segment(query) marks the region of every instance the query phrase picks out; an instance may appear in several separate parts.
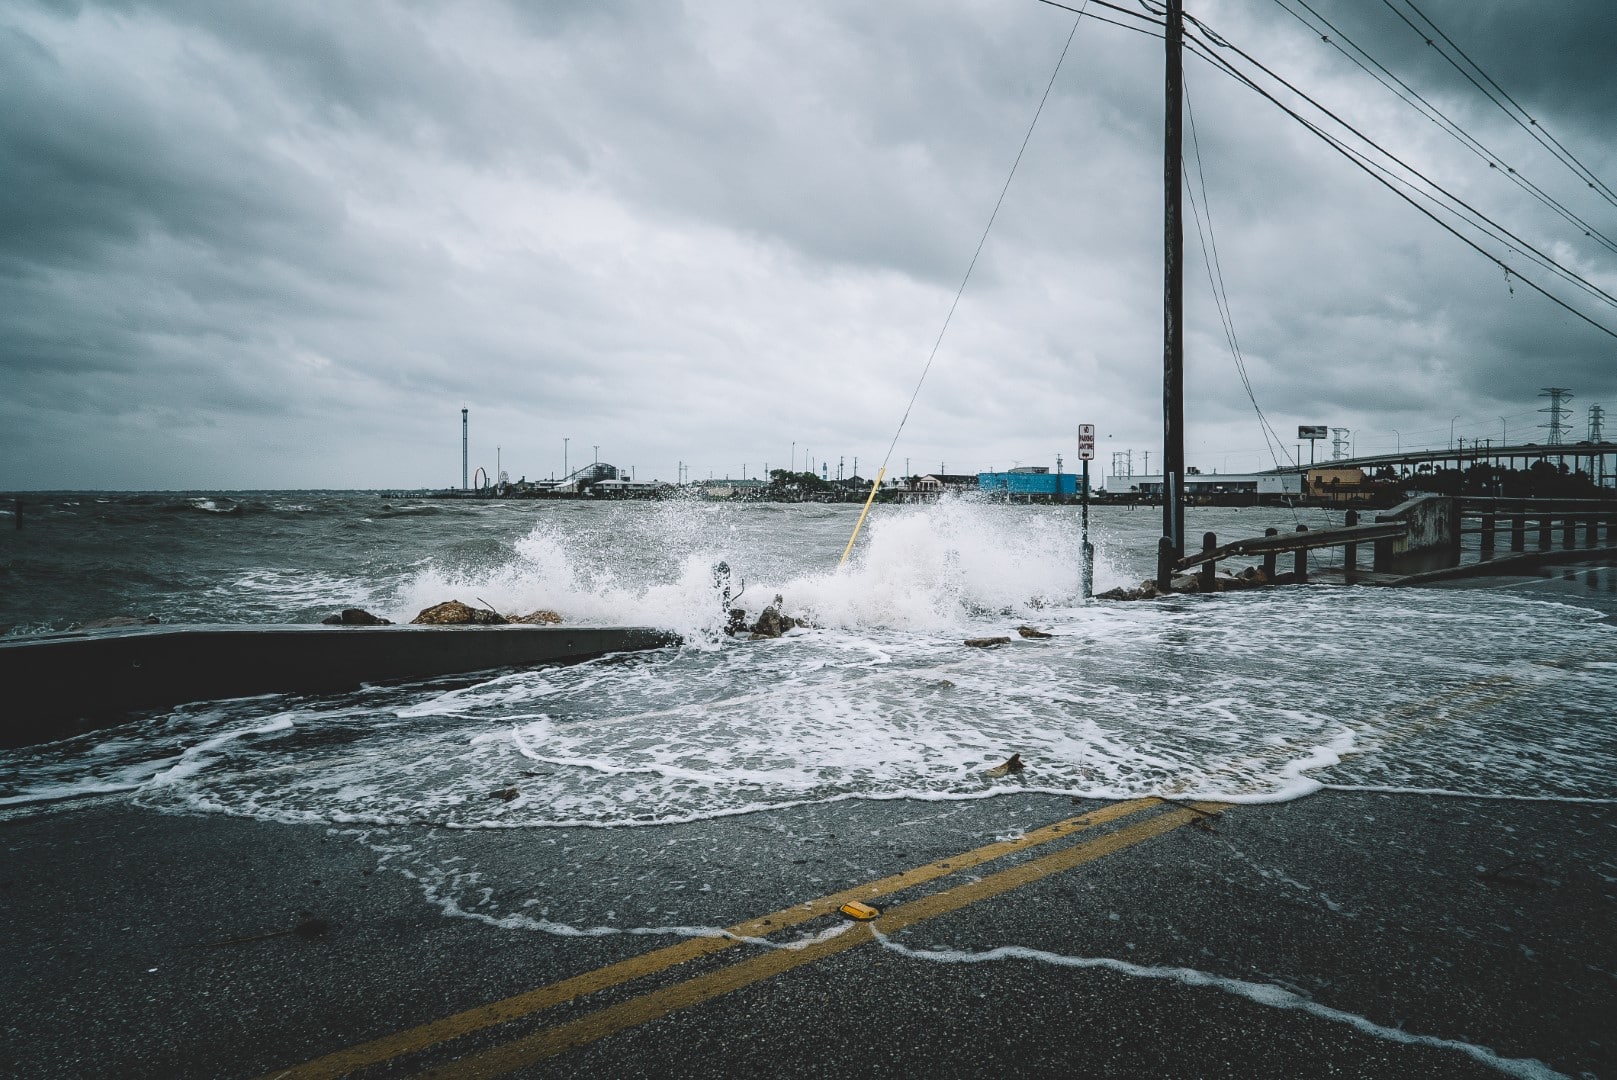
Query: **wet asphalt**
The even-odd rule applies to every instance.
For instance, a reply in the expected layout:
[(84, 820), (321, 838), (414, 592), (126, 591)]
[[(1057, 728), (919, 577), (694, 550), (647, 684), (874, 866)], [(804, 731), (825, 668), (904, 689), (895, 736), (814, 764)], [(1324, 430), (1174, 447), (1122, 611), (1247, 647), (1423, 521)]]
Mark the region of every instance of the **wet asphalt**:
[[(1617, 806), (1327, 790), (1286, 804), (1243, 805), (910, 927), (891, 938), (906, 949), (971, 955), (1015, 945), (1033, 953), (970, 964), (902, 953), (869, 941), (512, 1072), (531, 1077), (1350, 1077), (1617, 1076)], [(478, 911), (530, 911), (572, 926), (725, 926), (1003, 839), (1102, 805), (1022, 792), (974, 802), (844, 802), (650, 829), (459, 831), (420, 827), (353, 829), (159, 813), (108, 801), (0, 824), (0, 1076), (253, 1077), (680, 942), (675, 935), (561, 936), (448, 914), (434, 897), (450, 887), (423, 871), (457, 856), (479, 876), (448, 891)], [(454, 1075), (480, 1051), (765, 953), (742, 945), (367, 1069), (357, 1076)], [(897, 906), (1088, 840), (1088, 832), (914, 887), (883, 902)], [(1590, 596), (1585, 578), (1560, 576), (1523, 584), (1546, 596)], [(777, 936), (782, 941), (834, 925), (827, 916)], [(1113, 831), (1172, 808), (1157, 807), (1102, 828)], [(1107, 958), (1126, 967), (1070, 966), (1073, 958)]]
[[(1498, 1076), (1501, 1070), (1464, 1049), (1398, 1040), (1350, 1021), (1471, 1045), (1573, 1076), (1617, 1075), (1617, 807), (1326, 791), (1288, 804), (1234, 807), (1200, 829), (1188, 826), (902, 931), (893, 940), (911, 949), (980, 952), (1013, 945), (1060, 957), (1108, 957), (1147, 969), (1185, 969), (1276, 988), (1344, 1015), (1313, 1015), (1162, 973), (1067, 967), (1037, 957), (950, 964), (863, 944), (520, 1070), (514, 1075), (596, 1077), (839, 1076)], [(677, 942), (674, 936), (563, 937), (449, 916), (379, 851), (335, 830), (101, 806), (0, 828), (0, 975), (8, 989), (0, 1072), (10, 1076), (250, 1077)], [(628, 878), (672, 923), (723, 926), (1091, 809), (1053, 796), (1013, 795), (971, 804), (844, 803), (650, 830), (574, 830), (566, 837), (414, 829), (371, 843), (451, 843), (490, 880), (516, 892), (537, 881), (552, 898), (574, 897), (577, 915), (639, 916), (619, 886)], [(738, 961), (763, 950), (746, 944), (361, 1074), (402, 1076)], [(908, 900), (1049, 852), (1061, 841), (893, 897)], [(663, 892), (659, 881), (708, 885)]]

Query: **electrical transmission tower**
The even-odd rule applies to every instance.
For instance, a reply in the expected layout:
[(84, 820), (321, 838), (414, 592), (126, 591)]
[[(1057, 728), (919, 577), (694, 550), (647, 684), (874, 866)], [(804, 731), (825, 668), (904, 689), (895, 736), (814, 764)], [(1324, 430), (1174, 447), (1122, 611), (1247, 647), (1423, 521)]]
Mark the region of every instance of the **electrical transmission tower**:
[(1602, 405), (1594, 404), (1588, 408), (1588, 438), (1590, 442), (1599, 444), (1604, 441), (1602, 428), (1603, 412)]
[(1347, 452), (1349, 429), (1342, 427), (1331, 427), (1333, 452), (1331, 460), (1340, 460), (1349, 456)]
[(1574, 396), (1568, 388), (1548, 387), (1541, 388), (1542, 392), (1538, 396), (1550, 398), (1550, 406), (1536, 410), (1550, 415), (1549, 423), (1537, 425), (1548, 430), (1547, 445), (1562, 445), (1562, 435), (1571, 429), (1569, 424), (1562, 421), (1562, 404)]

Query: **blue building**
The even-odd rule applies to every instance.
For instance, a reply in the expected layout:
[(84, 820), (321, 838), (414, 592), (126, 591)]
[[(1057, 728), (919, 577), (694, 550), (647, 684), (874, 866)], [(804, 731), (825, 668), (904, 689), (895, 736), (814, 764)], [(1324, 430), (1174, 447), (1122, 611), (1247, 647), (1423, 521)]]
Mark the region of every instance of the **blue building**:
[(1046, 468), (1017, 468), (1007, 472), (984, 472), (978, 474), (978, 489), (989, 496), (997, 495), (1013, 499), (1029, 499), (1074, 498), (1078, 495), (1080, 476), (1076, 473), (1051, 473)]

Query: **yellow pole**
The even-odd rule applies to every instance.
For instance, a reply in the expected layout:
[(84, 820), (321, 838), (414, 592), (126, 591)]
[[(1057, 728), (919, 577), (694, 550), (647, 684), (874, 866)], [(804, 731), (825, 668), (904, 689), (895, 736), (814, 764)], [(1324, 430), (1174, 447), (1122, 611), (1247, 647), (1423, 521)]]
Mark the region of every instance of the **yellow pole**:
[(839, 567), (845, 563), (868, 513), (881, 482), (885, 474), (885, 465), (879, 470), (863, 508), (839, 563)]

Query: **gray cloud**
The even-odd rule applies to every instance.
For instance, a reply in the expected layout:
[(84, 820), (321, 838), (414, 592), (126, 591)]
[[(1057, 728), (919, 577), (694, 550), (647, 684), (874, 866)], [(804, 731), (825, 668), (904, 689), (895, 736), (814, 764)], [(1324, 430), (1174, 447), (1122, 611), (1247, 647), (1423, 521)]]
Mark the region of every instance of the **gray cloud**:
[[(562, 435), (648, 477), (784, 465), (792, 444), (871, 469), (886, 448), (1072, 22), (1045, 6), (824, 2), (774, 10), (738, 4), (229, 4), (114, 1), (13, 5), (0, 19), (7, 103), (0, 118), (0, 487), (442, 485), (458, 477), (458, 407), (472, 407), (474, 459), (535, 477), (560, 469)], [(1470, 438), (1535, 424), (1539, 384), (1573, 385), (1580, 405), (1614, 398), (1613, 342), (1506, 277), (1242, 88), (1195, 59), (1188, 75), (1225, 281), (1259, 401), (1283, 434), (1300, 421), (1351, 426), (1364, 442), (1446, 442), (1451, 416)], [(1160, 381), (1160, 43), (1113, 27), (1082, 25), (896, 455), (955, 470), (1053, 459), (1083, 418), (1101, 422), (1109, 446), (1155, 447)], [(1190, 10), (1508, 225), (1617, 292), (1617, 259), (1568, 228), (1307, 34), (1271, 1), (1205, 0)], [(1612, 12), (1431, 0), (1423, 7), (1598, 173), (1617, 178), (1608, 107), (1617, 89)], [(1615, 236), (1617, 217), (1469, 88), (1381, 5), (1315, 5), (1547, 189)], [(1267, 463), (1265, 443), (1225, 347), (1189, 228), (1190, 459), (1218, 469)], [(1577, 298), (1577, 306), (1616, 326), (1617, 312)]]

